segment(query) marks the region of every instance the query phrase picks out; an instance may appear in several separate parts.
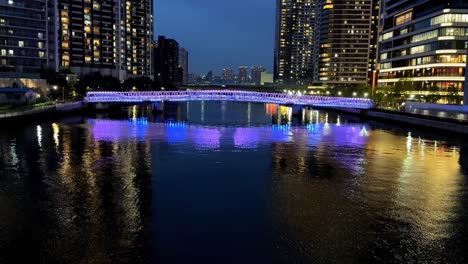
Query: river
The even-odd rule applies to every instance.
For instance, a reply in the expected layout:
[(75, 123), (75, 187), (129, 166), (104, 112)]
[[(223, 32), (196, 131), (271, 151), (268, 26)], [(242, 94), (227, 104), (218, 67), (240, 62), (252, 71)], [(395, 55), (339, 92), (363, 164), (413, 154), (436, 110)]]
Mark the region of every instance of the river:
[(154, 115), (150, 108), (141, 106), (127, 107), (101, 114), (71, 117), (59, 121), (4, 127), (0, 130), (0, 263), (381, 263), (468, 263), (468, 142), (454, 136), (360, 120), (321, 110), (304, 110), (302, 117), (293, 117), (291, 108), (270, 104), (223, 102), (166, 103), (164, 115)]

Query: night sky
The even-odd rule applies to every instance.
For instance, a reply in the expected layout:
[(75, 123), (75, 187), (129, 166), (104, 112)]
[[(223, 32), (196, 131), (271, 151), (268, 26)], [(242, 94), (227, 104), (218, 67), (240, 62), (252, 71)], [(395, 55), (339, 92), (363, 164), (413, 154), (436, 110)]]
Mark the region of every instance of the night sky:
[(232, 67), (237, 74), (237, 67), (243, 65), (249, 66), (256, 65), (261, 65), (271, 72), (273, 61), (275, 18), (275, 0), (154, 0), (155, 32), (155, 39), (159, 35), (164, 35), (169, 38), (176, 39), (182, 47), (188, 49), (190, 58), (190, 73), (206, 74), (209, 70), (213, 70), (215, 74), (220, 74), (223, 67)]

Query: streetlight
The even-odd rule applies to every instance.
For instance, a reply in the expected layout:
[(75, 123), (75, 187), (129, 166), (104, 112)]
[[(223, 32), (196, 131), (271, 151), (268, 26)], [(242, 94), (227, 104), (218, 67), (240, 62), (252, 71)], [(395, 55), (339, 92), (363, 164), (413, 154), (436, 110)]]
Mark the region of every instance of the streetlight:
[(363, 95), (367, 98), (368, 97), (368, 93), (366, 93)]
[(339, 90), (338, 95), (341, 96), (342, 94), (341, 90), (340, 92)]
[(355, 92), (353, 92), (352, 96), (353, 94), (353, 97), (357, 96), (357, 93)]

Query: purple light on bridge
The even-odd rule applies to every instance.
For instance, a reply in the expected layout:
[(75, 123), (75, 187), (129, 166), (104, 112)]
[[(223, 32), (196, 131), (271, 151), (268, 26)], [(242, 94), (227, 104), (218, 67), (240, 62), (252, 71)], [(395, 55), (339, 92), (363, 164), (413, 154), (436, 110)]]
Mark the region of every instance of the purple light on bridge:
[(90, 103), (104, 103), (121, 102), (134, 103), (164, 101), (186, 101), (195, 100), (202, 101), (206, 100), (229, 101), (235, 101), (254, 102), (278, 104), (291, 104), (309, 106), (336, 107), (342, 107), (366, 109), (373, 107), (373, 102), (369, 99), (319, 96), (303, 95), (291, 95), (280, 93), (252, 92), (241, 91), (215, 90), (209, 91), (164, 91), (142, 92), (88, 92), (85, 100)]

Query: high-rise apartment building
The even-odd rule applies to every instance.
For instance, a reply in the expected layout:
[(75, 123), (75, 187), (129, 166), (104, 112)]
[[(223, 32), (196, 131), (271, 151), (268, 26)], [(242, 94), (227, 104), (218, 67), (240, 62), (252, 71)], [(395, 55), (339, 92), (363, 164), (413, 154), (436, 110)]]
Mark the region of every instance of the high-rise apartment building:
[(381, 18), (381, 28), (379, 48), (379, 77), (378, 84), (383, 85), (393, 85), (401, 80), (412, 81), (414, 90), (432, 90), (436, 88), (442, 92), (453, 86), (461, 92), (464, 85), (467, 57), (468, 25), (468, 2), (464, 0), (384, 0)]
[[(120, 11), (121, 20), (119, 24), (124, 25), (123, 29), (124, 33), (125, 45), (120, 45), (125, 47), (124, 51), (126, 54), (125, 58), (126, 66), (126, 70), (129, 75), (138, 76), (144, 76), (153, 77), (152, 57), (153, 25), (153, 0), (121, 0), (121, 4), (125, 2), (124, 12)], [(112, 0), (100, 0), (104, 4), (108, 4), (112, 2)], [(93, 0), (95, 4), (97, 1)]]
[(314, 81), (320, 83), (331, 86), (373, 85), (373, 81), (374, 73), (376, 69), (376, 56), (378, 25), (379, 0), (361, 0), (357, 1), (341, 0), (317, 0), (317, 15), (316, 26), (317, 30), (315, 38), (314, 55), (315, 56)]
[(154, 61), (155, 79), (163, 83), (180, 83), (179, 64), (179, 45), (177, 41), (173, 39), (169, 39), (163, 36), (159, 36), (154, 48)]
[(261, 75), (265, 70), (266, 69), (261, 66), (252, 66), (251, 69), (251, 73), (252, 83), (254, 83), (258, 85), (261, 83)]
[(0, 0), (0, 72), (6, 72), (29, 73), (39, 72), (42, 67), (48, 64), (47, 50), (49, 39), (47, 19), (48, 15), (48, 5), (46, 0)]
[(119, 1), (74, 1), (58, 0), (58, 64), (59, 68), (67, 68), (76, 74), (83, 75), (96, 71), (100, 72), (104, 75), (112, 75), (124, 80), (125, 68), (122, 62), (125, 62), (125, 55), (118, 56), (120, 50), (116, 50), (125, 38), (121, 34), (121, 28), (117, 26), (121, 23), (115, 11), (120, 9)]
[(152, 0), (11, 0), (2, 0), (0, 4), (0, 36), (0, 64), (2, 71), (33, 72), (39, 72), (41, 68), (50, 67), (57, 71), (61, 69), (69, 69), (80, 76), (93, 72), (99, 72), (104, 75), (111, 75), (122, 80), (131, 76), (144, 76), (153, 77), (152, 69), (151, 42), (153, 34)]
[(275, 81), (286, 84), (290, 83), (294, 84), (301, 83), (305, 84), (311, 82), (313, 78), (313, 50), (315, 27), (315, 4), (316, 0), (277, 0), (276, 23), (275, 54), (274, 65), (274, 75)]
[(97, 71), (104, 75), (111, 75), (120, 79), (124, 79), (128, 76), (152, 76), (151, 53), (151, 42), (153, 33), (152, 0), (147, 0), (55, 0), (59, 3), (57, 8), (58, 16), (58, 68), (69, 68), (72, 72), (81, 75)]
[(180, 47), (179, 50), (179, 68), (181, 68), (181, 71), (182, 75), (181, 80), (183, 85), (187, 85), (188, 84), (188, 80), (189, 62), (189, 56), (188, 51), (184, 48)]

